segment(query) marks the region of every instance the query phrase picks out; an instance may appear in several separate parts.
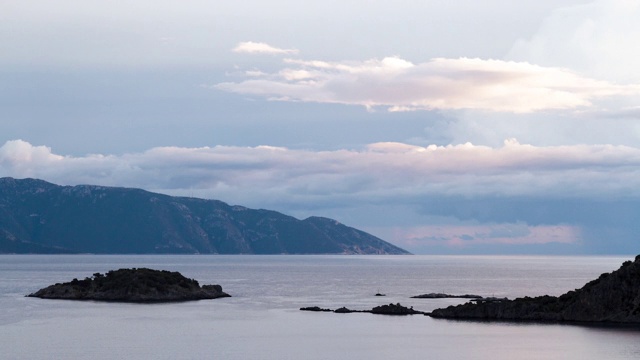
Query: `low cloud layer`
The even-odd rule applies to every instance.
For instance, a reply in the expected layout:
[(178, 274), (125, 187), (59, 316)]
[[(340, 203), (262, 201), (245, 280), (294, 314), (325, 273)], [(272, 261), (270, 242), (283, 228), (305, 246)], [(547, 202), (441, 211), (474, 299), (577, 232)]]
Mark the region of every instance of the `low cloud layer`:
[(414, 64), (398, 57), (388, 57), (381, 60), (376, 59), (358, 62), (332, 62), (285, 59), (283, 68), (274, 74), (252, 71), (246, 74), (248, 78), (235, 82), (226, 82), (215, 85), (215, 89), (285, 101), (296, 101), (358, 105), (370, 108), (383, 107), (391, 111), (470, 109), (501, 112), (524, 113), (548, 110), (583, 109), (591, 107), (596, 100), (613, 97), (640, 95), (640, 85), (619, 85), (582, 76), (567, 69), (534, 65), (526, 62), (515, 62), (464, 58), (454, 59), (438, 58), (424, 63)]
[(396, 229), (396, 236), (404, 243), (419, 246), (448, 246), (454, 248), (466, 248), (479, 245), (492, 244), (512, 245), (562, 243), (569, 244), (579, 242), (581, 238), (580, 229), (574, 226), (560, 225), (546, 226), (542, 225), (532, 226), (522, 223), (513, 223), (509, 224), (473, 225), (446, 226), (434, 225), (419, 227)]
[(543, 147), (522, 144), (510, 138), (499, 149), (469, 144), (424, 147), (398, 143), (377, 143), (358, 150), (312, 151), (265, 146), (251, 147), (237, 147), (223, 146), (196, 148), (158, 147), (145, 152), (120, 155), (90, 155), (79, 157), (58, 155), (45, 146), (34, 146), (22, 140), (7, 141), (0, 149), (0, 175), (5, 176), (42, 178), (65, 184), (88, 183), (119, 186), (131, 186), (168, 191), (189, 189), (207, 191), (213, 196), (223, 194), (244, 199), (247, 195), (268, 198), (275, 194), (304, 202), (315, 197), (337, 201), (387, 201), (391, 198), (403, 199), (427, 195), (479, 197), (490, 196), (514, 196), (568, 198), (640, 198), (640, 149), (625, 146), (591, 145)]

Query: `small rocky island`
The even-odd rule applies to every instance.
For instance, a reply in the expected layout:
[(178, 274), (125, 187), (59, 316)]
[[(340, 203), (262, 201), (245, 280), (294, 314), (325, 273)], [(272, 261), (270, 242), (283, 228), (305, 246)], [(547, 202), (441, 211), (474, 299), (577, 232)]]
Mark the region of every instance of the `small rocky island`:
[(477, 295), (470, 294), (460, 295), (455, 295), (443, 293), (426, 293), (428, 294), (424, 294), (413, 296), (410, 298), (429, 299), (436, 299), (453, 298), (474, 299), (481, 299), (484, 297)]
[(316, 306), (299, 308), (303, 311), (322, 312), (347, 313), (368, 313), (384, 315), (405, 315), (426, 314), (425, 312), (414, 310), (413, 307), (408, 308), (398, 303), (396, 304), (391, 303), (388, 305), (383, 305), (375, 307), (370, 310), (354, 310), (343, 307), (334, 310), (323, 308)]
[(198, 281), (184, 277), (178, 272), (172, 272), (164, 270), (156, 270), (145, 268), (111, 270), (105, 274), (95, 273), (91, 278), (87, 277), (83, 280), (74, 279), (70, 282), (56, 284), (49, 286), (26, 296), (48, 299), (89, 300), (115, 302), (153, 303), (164, 302), (173, 302), (212, 299), (231, 296), (223, 291), (221, 285), (199, 285)]
[(574, 291), (570, 291), (558, 297), (553, 296), (525, 297), (512, 300), (490, 301), (480, 301), (434, 310), (428, 315), (435, 318), (490, 320), (564, 322), (640, 324), (640, 254), (632, 261), (625, 261), (618, 270), (611, 273), (604, 273), (599, 278), (588, 283), (581, 288)]

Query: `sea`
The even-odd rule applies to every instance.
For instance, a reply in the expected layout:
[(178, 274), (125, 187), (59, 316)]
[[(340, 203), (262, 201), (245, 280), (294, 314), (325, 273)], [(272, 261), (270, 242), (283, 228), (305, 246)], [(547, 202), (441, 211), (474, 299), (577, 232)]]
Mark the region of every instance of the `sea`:
[[(0, 359), (386, 359), (640, 359), (640, 327), (627, 327), (441, 320), (420, 315), (390, 316), (361, 313), (343, 314), (299, 311), (299, 307), (314, 306), (334, 309), (342, 306), (362, 310), (390, 303), (398, 303), (424, 311), (461, 303), (464, 299), (415, 299), (410, 296), (434, 292), (515, 298), (524, 296), (557, 295), (578, 288), (605, 272), (611, 272), (633, 256), (602, 257), (562, 256), (302, 256), (287, 255), (267, 256), (233, 255), (0, 255)], [(95, 273), (129, 267), (145, 267), (179, 272), (204, 284), (219, 284), (233, 297), (210, 300), (161, 304), (135, 304), (41, 299), (24, 296), (48, 285), (88, 277)]]

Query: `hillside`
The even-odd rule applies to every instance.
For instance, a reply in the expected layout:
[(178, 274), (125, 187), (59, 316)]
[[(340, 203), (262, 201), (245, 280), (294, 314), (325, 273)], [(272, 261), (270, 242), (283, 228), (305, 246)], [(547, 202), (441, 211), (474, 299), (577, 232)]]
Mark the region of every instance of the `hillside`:
[(268, 254), (409, 254), (406, 251), (365, 232), (346, 226), (328, 218), (312, 217), (302, 220), (274, 211), (249, 209), (241, 206), (231, 206), (221, 201), (163, 195), (138, 189), (84, 185), (78, 186), (60, 186), (36, 179), (0, 178), (0, 253), (77, 253), (122, 254), (133, 253)]

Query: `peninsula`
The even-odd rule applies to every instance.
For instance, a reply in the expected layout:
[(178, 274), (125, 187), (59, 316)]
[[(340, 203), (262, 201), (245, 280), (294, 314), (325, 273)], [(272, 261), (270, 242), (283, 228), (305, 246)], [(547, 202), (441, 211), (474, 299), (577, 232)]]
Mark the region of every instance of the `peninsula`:
[(95, 273), (91, 278), (87, 277), (83, 280), (74, 279), (69, 282), (51, 285), (27, 296), (48, 299), (83, 300), (89, 300), (115, 302), (153, 303), (162, 302), (173, 302), (212, 299), (231, 296), (223, 291), (221, 285), (199, 285), (198, 281), (184, 277), (178, 272), (172, 272), (164, 270), (156, 270), (145, 268), (134, 268), (110, 271), (105, 274)]
[(618, 270), (611, 273), (604, 273), (599, 278), (589, 282), (581, 288), (566, 293), (558, 297), (552, 296), (527, 297), (510, 300), (499, 300), (471, 302), (455, 306), (433, 310), (429, 315), (435, 318), (513, 321), (571, 322), (586, 323), (605, 323), (640, 324), (640, 254), (632, 261), (625, 261)]
[(64, 253), (125, 254), (378, 254), (408, 254), (410, 253), (375, 236), (328, 218), (312, 216), (302, 220), (272, 210), (252, 209), (215, 200), (172, 196), (150, 192), (140, 189), (91, 185), (61, 186), (37, 179), (0, 178), (0, 253), (34, 253), (41, 254)]

